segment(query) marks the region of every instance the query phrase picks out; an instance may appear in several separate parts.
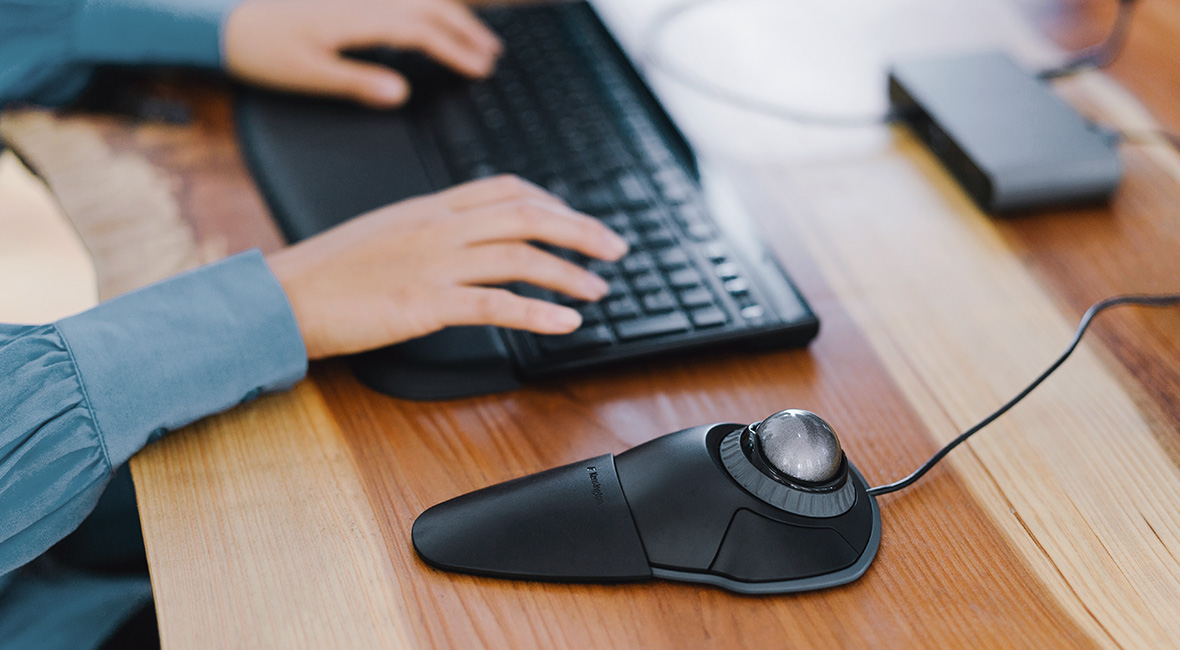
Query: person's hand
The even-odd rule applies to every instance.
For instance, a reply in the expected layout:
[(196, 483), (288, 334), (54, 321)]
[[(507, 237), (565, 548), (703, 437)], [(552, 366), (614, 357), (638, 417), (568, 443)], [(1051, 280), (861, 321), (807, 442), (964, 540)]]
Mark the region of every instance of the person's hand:
[(230, 12), (224, 27), (224, 45), (227, 71), (233, 76), (255, 84), (283, 90), (346, 98), (377, 108), (389, 108), (404, 104), (411, 90), (405, 78), (390, 68), (343, 57), (342, 51), (385, 46), (419, 51), (472, 78), (490, 75), (502, 47), (498, 39), (467, 7), (456, 0), (248, 0)]
[(488, 324), (548, 334), (570, 333), (582, 323), (578, 312), (568, 307), (525, 297), (491, 286), (520, 280), (586, 300), (598, 300), (609, 290), (602, 278), (527, 243), (532, 240), (571, 249), (593, 257), (615, 261), (627, 252), (627, 243), (600, 221), (575, 212), (554, 197), (518, 178), (505, 176), (464, 184), (437, 194), (411, 199), (375, 211), (267, 257), (269, 264), (288, 295), (311, 359), (351, 353), (399, 342), (454, 325)]

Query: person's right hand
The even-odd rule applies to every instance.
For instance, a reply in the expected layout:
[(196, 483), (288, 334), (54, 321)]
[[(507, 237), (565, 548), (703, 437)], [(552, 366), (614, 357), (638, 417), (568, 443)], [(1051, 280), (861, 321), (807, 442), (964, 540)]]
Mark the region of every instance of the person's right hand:
[(615, 261), (627, 252), (627, 243), (596, 219), (575, 212), (559, 200), (519, 178), (504, 176), (464, 184), (437, 194), (411, 199), (382, 208), (269, 256), (268, 263), (287, 292), (311, 359), (362, 351), (418, 337), (452, 325), (488, 324), (549, 334), (570, 333), (582, 323), (579, 313), (571, 308), (517, 295), (493, 285), (522, 281), (591, 301), (606, 295), (607, 283), (589, 271), (530, 245), (530, 240), (572, 249), (592, 257)]
[(346, 50), (386, 47), (419, 51), (469, 77), (480, 78), (490, 74), (502, 47), (496, 36), (463, 4), (455, 0), (247, 0), (232, 10), (224, 25), (225, 66), (228, 72), (241, 80), (276, 89), (346, 98), (377, 108), (391, 108), (403, 104), (409, 96), (410, 88), (404, 76), (386, 67), (345, 57)]

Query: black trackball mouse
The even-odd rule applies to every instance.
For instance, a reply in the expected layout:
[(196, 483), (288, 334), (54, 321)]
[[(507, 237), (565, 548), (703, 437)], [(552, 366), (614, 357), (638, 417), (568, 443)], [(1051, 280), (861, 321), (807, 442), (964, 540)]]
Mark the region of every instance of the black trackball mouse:
[(863, 477), (847, 459), (833, 430), (816, 414), (794, 409), (782, 411), (752, 425), (718, 424), (694, 427), (657, 438), (615, 456), (608, 454), (495, 485), (439, 504), (420, 514), (411, 534), (416, 553), (428, 564), (439, 569), (502, 578), (572, 582), (626, 582), (655, 578), (709, 584), (745, 594), (774, 594), (819, 589), (848, 583), (862, 576), (877, 553), (881, 532), (880, 513)]

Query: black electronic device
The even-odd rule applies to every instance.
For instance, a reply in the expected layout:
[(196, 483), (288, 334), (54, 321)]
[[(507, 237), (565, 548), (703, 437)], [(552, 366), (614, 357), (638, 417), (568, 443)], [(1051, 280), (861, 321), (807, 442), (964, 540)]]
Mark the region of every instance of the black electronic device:
[(563, 301), (582, 312), (584, 326), (568, 336), (542, 336), (490, 327), (451, 328), (414, 341), (354, 357), (350, 364), (363, 382), (385, 393), (412, 399), (442, 399), (513, 389), (528, 380), (631, 359), (709, 346), (790, 347), (806, 345), (818, 332), (818, 322), (724, 182), (701, 170), (683, 137), (588, 4), (576, 2), (484, 10), (480, 15), (505, 41), (505, 53), (491, 79), (465, 82), (419, 56), (372, 50), (353, 54), (405, 69), (413, 84), (412, 100), (404, 110), (379, 112), (341, 103), (251, 91), (239, 104), (239, 129), (250, 167), (288, 240), (304, 239), (375, 207), (495, 173), (516, 173), (565, 198), (575, 208), (602, 219), (631, 243), (631, 253), (616, 264), (594, 261), (557, 251), (605, 277), (611, 293), (599, 303), (578, 303), (528, 285), (512, 288), (529, 296)]
[(1000, 214), (1054, 206), (1107, 200), (1119, 184), (1122, 171), (1116, 137), (1089, 122), (1055, 93), (1045, 80), (1023, 69), (999, 51), (904, 61), (893, 66), (889, 75), (889, 96), (894, 112), (932, 151), (983, 211)]
[(436, 568), (480, 575), (522, 579), (597, 582), (627, 582), (654, 578), (710, 584), (746, 594), (784, 593), (831, 587), (860, 578), (875, 557), (881, 534), (880, 510), (864, 479), (845, 456), (833, 431), (816, 415), (806, 411), (788, 409), (751, 425), (723, 424), (696, 427), (663, 436), (615, 456), (608, 454), (486, 488), (432, 507), (416, 519), (411, 536), (419, 557)]
[(432, 507), (417, 517), (411, 533), (416, 552), (427, 563), (439, 569), (495, 577), (573, 582), (625, 582), (657, 578), (714, 585), (745, 594), (779, 594), (825, 588), (849, 583), (862, 576), (875, 557), (881, 537), (881, 519), (876, 498), (911, 486), (954, 449), (1023, 400), (1070, 357), (1096, 315), (1116, 305), (1180, 306), (1180, 294), (1115, 296), (1091, 305), (1063, 354), (1013, 398), (943, 446), (906, 478), (872, 488), (847, 458), (834, 431), (819, 416), (804, 410), (784, 410), (751, 425), (721, 424), (696, 427), (665, 435), (615, 456), (605, 455), (485, 488)]

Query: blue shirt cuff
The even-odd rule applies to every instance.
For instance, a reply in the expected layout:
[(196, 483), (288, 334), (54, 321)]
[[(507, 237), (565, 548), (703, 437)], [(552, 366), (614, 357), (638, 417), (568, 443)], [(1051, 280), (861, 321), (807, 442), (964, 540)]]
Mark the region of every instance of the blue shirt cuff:
[(221, 67), (223, 58), (222, 25), (231, 10), (240, 0), (84, 0), (76, 18), (74, 44), (77, 59), (96, 64), (130, 64), (183, 65), (212, 68)]
[(112, 467), (120, 466), (155, 437), (213, 413), (222, 411), (265, 392), (288, 388), (306, 374), (307, 358), (304, 342), (285, 293), (260, 253), (255, 249), (103, 303), (91, 310), (58, 322), (57, 327), (76, 364), (83, 389)]

